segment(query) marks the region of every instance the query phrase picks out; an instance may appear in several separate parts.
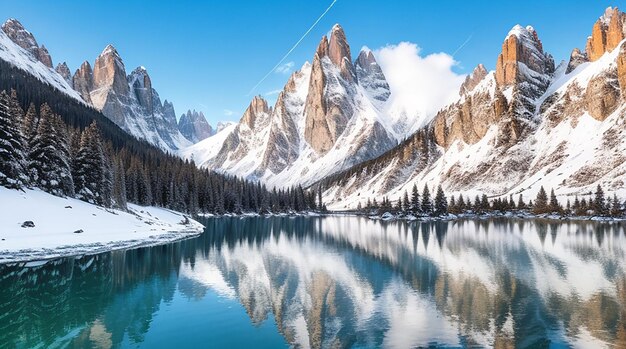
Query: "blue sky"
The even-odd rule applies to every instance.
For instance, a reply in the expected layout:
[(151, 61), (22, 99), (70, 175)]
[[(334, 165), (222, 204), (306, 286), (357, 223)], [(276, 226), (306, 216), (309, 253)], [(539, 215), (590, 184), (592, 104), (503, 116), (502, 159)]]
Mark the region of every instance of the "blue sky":
[[(73, 71), (85, 60), (92, 62), (109, 42), (118, 48), (128, 71), (141, 65), (146, 67), (161, 98), (173, 101), (178, 115), (188, 109), (202, 110), (212, 124), (221, 120), (238, 120), (252, 97), (249, 92), (292, 46), (333, 0), (305, 1), (142, 1), (135, 0), (84, 1), (5, 0), (0, 3), (0, 14), (20, 20), (50, 51), (54, 64), (65, 60)], [(338, 0), (326, 15), (284, 62), (294, 64), (271, 74), (253, 93), (275, 98), (270, 92), (282, 88), (290, 72), (312, 58), (321, 36), (327, 33), (335, 22), (344, 26), (354, 57), (364, 44), (373, 49), (406, 41), (416, 44), (421, 48), (420, 55), (442, 52), (453, 54), (456, 50), (454, 71), (461, 74), (470, 72), (476, 64), (483, 63), (489, 69), (493, 69), (504, 38), (511, 27), (517, 23), (534, 26), (547, 51), (554, 55), (556, 63), (567, 58), (574, 47), (583, 48), (593, 24), (607, 6), (624, 7), (622, 2), (597, 0), (584, 2), (531, 0), (510, 2), (430, 1)]]

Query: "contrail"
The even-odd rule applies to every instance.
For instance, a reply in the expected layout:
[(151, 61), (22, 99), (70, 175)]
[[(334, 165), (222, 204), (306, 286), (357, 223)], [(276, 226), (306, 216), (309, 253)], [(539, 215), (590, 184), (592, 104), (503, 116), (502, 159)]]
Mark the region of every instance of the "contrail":
[(319, 17), (309, 28), (300, 38), (289, 50), (273, 68), (253, 87), (248, 94), (248, 96), (251, 95), (254, 90), (270, 76), (275, 69), (279, 67), (282, 63), (297, 47), (303, 40), (314, 28), (319, 22), (329, 11), (335, 4), (339, 0), (333, 0), (331, 4), (328, 7)]
[(454, 57), (466, 44), (470, 42), (474, 34), (475, 33), (471, 33), (467, 39), (453, 52), (452, 57)]

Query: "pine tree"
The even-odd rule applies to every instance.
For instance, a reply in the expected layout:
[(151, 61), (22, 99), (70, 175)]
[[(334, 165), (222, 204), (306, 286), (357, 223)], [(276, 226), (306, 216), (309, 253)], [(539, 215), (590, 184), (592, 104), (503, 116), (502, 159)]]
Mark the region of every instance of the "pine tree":
[(614, 194), (613, 197), (611, 205), (610, 215), (614, 217), (617, 217), (622, 215), (622, 209), (620, 200), (618, 199), (616, 194)]
[(435, 214), (439, 216), (444, 215), (448, 213), (448, 208), (447, 199), (441, 185), (439, 185), (435, 196)]
[(20, 127), (17, 123), (19, 116), (12, 114), (18, 112), (11, 106), (12, 104), (8, 96), (5, 91), (0, 91), (0, 185), (16, 189), (20, 189), (28, 183), (28, 177), (26, 169), (26, 162), (24, 148), (24, 139)]
[(526, 205), (523, 200), (523, 196), (524, 195), (520, 194), (518, 200), (517, 208), (521, 210), (526, 208)]
[(417, 186), (415, 183), (412, 188), (411, 205), (412, 210), (414, 213), (418, 213), (421, 207), (420, 204), (420, 200)]
[(464, 213), (467, 209), (467, 208), (463, 195), (459, 194), (459, 196), (457, 204), (458, 209), (458, 213)]
[(116, 205), (116, 207), (125, 210), (127, 207), (127, 196), (126, 189), (125, 170), (121, 159), (118, 159), (115, 165), (114, 176), (113, 194), (113, 199)]
[(533, 212), (536, 214), (540, 214), (548, 212), (549, 208), (548, 205), (548, 201), (547, 194), (543, 186), (541, 186), (539, 191), (535, 200), (535, 203), (533, 208)]
[(448, 212), (455, 214), (459, 213), (458, 206), (455, 198), (454, 195), (451, 195), (450, 200), (448, 204)]
[(40, 111), (40, 119), (36, 134), (33, 139), (31, 148), (29, 154), (29, 169), (33, 182), (43, 190), (58, 196), (74, 196), (74, 185), (72, 179), (66, 130), (60, 118), (51, 111), (47, 104), (43, 104)]
[(22, 125), (22, 131), (26, 141), (27, 145), (30, 145), (36, 133), (38, 125), (39, 119), (35, 105), (31, 103), (26, 113), (25, 119)]
[(552, 212), (561, 212), (561, 207), (555, 194), (554, 189), (551, 189), (549, 205), (549, 211)]
[(411, 207), (411, 203), (409, 199), (408, 191), (405, 190), (403, 198), (403, 205), (402, 210), (406, 212), (408, 212), (409, 211)]
[(425, 185), (423, 191), (421, 199), (421, 212), (427, 215), (429, 215), (433, 213), (434, 209), (433, 210), (433, 205), (430, 198), (430, 193), (427, 185)]
[(593, 209), (596, 215), (604, 215), (607, 213), (606, 200), (605, 202), (604, 192), (601, 186), (599, 185), (598, 184), (597, 189), (595, 194), (595, 198), (593, 202)]
[(97, 126), (94, 121), (91, 125), (82, 132), (79, 148), (73, 167), (73, 176), (77, 198), (98, 205), (107, 206), (111, 203), (108, 201), (107, 194), (109, 185), (107, 175), (108, 168), (106, 161), (100, 134)]

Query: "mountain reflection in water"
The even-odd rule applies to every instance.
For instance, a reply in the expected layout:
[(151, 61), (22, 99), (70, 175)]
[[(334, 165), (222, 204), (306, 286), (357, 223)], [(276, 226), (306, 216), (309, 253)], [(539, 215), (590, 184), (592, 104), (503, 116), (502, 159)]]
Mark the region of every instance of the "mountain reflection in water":
[[(245, 309), (251, 329), (270, 324), (282, 337), (283, 343), (267, 341), (268, 347), (289, 345), (302, 348), (371, 347), (408, 348), (425, 346), (448, 347), (546, 347), (557, 344), (578, 347), (626, 347), (625, 306), (626, 302), (625, 257), (626, 240), (622, 224), (613, 224), (510, 220), (495, 220), (422, 223), (416, 222), (382, 222), (356, 217), (277, 217), (273, 218), (218, 218), (205, 220), (207, 231), (198, 238), (161, 246), (50, 261), (45, 264), (0, 266), (0, 347), (121, 347), (146, 345), (152, 336), (164, 335), (153, 327), (176, 322), (174, 308), (192, 304), (187, 312), (212, 312), (201, 303), (210, 296)], [(220, 314), (186, 326), (203, 328), (184, 337), (187, 343), (201, 343), (209, 333), (219, 337), (227, 324), (214, 320), (227, 315)], [(229, 338), (223, 338), (222, 345), (232, 345)]]

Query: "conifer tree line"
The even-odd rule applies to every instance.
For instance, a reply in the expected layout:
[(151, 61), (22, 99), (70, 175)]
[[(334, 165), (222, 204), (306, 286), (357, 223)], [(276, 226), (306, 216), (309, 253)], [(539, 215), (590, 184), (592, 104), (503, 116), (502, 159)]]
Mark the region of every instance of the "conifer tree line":
[(115, 142), (102, 136), (99, 123), (94, 120), (84, 128), (70, 126), (45, 102), (38, 106), (32, 103), (23, 109), (15, 89), (8, 92), (0, 90), (0, 185), (14, 189), (36, 187), (54, 195), (71, 197), (102, 206), (126, 209), (127, 202), (164, 207), (187, 213), (236, 213), (253, 212), (262, 213), (299, 212), (324, 208), (319, 195), (315, 190), (304, 190), (301, 186), (285, 189), (269, 189), (264, 185), (199, 169), (193, 163), (165, 153), (152, 147), (126, 147), (123, 142)]
[(550, 195), (541, 187), (534, 201), (525, 202), (523, 195), (504, 197), (489, 199), (486, 194), (477, 195), (472, 199), (465, 195), (452, 196), (448, 199), (441, 186), (437, 187), (435, 196), (433, 198), (428, 186), (424, 186), (420, 193), (416, 184), (414, 184), (411, 191), (405, 191), (394, 203), (387, 197), (383, 197), (380, 201), (375, 199), (368, 199), (365, 204), (359, 202), (357, 208), (358, 212), (377, 213), (388, 212), (398, 214), (421, 216), (441, 216), (449, 214), (479, 214), (520, 211), (529, 212), (539, 215), (544, 214), (554, 214), (566, 216), (589, 216), (622, 217), (626, 214), (626, 203), (619, 200), (616, 194), (609, 198), (605, 197), (604, 191), (599, 184), (593, 196), (590, 200), (576, 196), (572, 202), (568, 199), (565, 206), (560, 204), (555, 192), (551, 190)]

